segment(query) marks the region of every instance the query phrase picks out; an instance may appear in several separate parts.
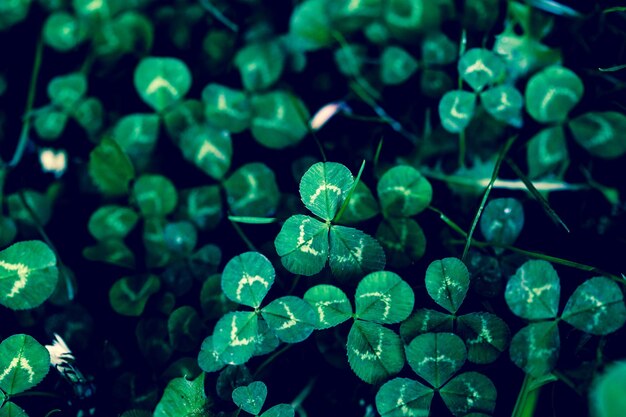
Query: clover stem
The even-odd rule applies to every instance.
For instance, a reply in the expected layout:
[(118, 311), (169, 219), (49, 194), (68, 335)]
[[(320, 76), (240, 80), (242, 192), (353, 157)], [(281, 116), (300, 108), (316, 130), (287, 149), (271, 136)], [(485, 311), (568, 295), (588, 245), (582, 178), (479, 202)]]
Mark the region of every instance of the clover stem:
[(239, 29), (238, 25), (233, 22), (229, 19), (214, 5), (208, 0), (200, 0), (200, 4), (212, 15), (225, 26), (233, 32), (238, 33)]
[(262, 363), (259, 366), (253, 375), (253, 378), (256, 378), (262, 371), (265, 368), (279, 356), (286, 351), (291, 348), (295, 344), (289, 343), (279, 350), (275, 352)]
[(466, 141), (465, 130), (462, 130), (459, 134), (459, 145), (458, 164), (459, 168), (464, 168), (465, 166), (466, 150)]
[(235, 230), (236, 232), (244, 242), (250, 251), (253, 251), (258, 252), (258, 251), (255, 246), (249, 239), (238, 224), (238, 223), (229, 219), (231, 224)]
[[(294, 399), (291, 404), (294, 409), (302, 409), (301, 405), (304, 400), (308, 397), (312, 390), (316, 382), (317, 378), (315, 377), (310, 379), (308, 383), (302, 390)], [(303, 414), (306, 415), (306, 413)]]
[(526, 374), (519, 392), (515, 406), (512, 413), (511, 417), (532, 417), (534, 414), (540, 390), (540, 387), (532, 388), (533, 382), (535, 378), (528, 374)]

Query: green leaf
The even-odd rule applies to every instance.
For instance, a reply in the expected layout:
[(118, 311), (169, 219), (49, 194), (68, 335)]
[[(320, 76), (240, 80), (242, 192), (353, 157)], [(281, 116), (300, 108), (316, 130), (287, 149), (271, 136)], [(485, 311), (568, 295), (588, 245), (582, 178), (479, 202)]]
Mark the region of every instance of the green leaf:
[(274, 223), (279, 219), (271, 217), (264, 217), (242, 216), (228, 216), (228, 220), (235, 223), (250, 224), (269, 224)]
[(160, 116), (163, 120), (166, 129), (173, 142), (180, 146), (180, 140), (185, 131), (191, 128), (197, 128), (205, 124), (204, 107), (201, 101), (194, 99), (188, 99), (174, 104), (163, 112)]
[(68, 119), (67, 114), (61, 111), (58, 111), (53, 108), (47, 108), (35, 114), (34, 124), (34, 128), (38, 136), (42, 139), (51, 141), (59, 138), (65, 129)]
[(480, 373), (474, 372), (466, 372), (454, 378), (440, 390), (440, 394), (444, 402), (450, 411), (456, 416), (465, 416), (469, 413), (474, 412), (482, 412), (491, 415), (495, 409), (497, 394), (496, 388), (490, 379)]
[(559, 356), (560, 344), (560, 340), (557, 322), (553, 321), (533, 323), (521, 329), (513, 338), (509, 350), (511, 359), (515, 364), (527, 373), (535, 377), (540, 377), (545, 375), (552, 371), (555, 366)]
[(267, 386), (261, 381), (254, 381), (248, 385), (235, 388), (232, 393), (232, 399), (235, 404), (244, 411), (254, 415), (258, 415), (263, 407), (267, 396)]
[(144, 217), (163, 216), (171, 213), (176, 207), (178, 198), (176, 189), (172, 182), (167, 178), (160, 175), (144, 174), (137, 179), (133, 186), (132, 196)]
[(396, 378), (387, 382), (381, 386), (376, 395), (376, 408), (379, 414), (383, 417), (419, 417), (428, 416), (430, 411), (430, 406), (435, 392), (430, 388), (416, 381), (406, 378)]
[(127, 316), (141, 316), (148, 300), (151, 296), (159, 291), (161, 284), (157, 276), (153, 275), (149, 275), (145, 277), (136, 276), (132, 277), (124, 277), (116, 281), (111, 288), (109, 292), (109, 300), (113, 310), (119, 314)]
[(341, 164), (333, 162), (319, 162), (311, 166), (301, 178), (299, 190), (302, 201), (307, 208), (314, 214), (325, 220), (329, 221), (334, 218), (351, 188), (354, 181), (352, 174), (348, 168)]
[(222, 201), (220, 187), (216, 185), (210, 186), (203, 186), (190, 189), (181, 192), (181, 204), (180, 211), (201, 230), (207, 230), (216, 227), (222, 218)]
[(521, 232), (524, 224), (524, 213), (522, 205), (517, 199), (511, 198), (501, 198), (491, 200), (485, 207), (484, 211), (480, 220), (480, 229), (487, 242), (494, 243), (498, 245), (509, 245), (513, 244)]
[(378, 203), (370, 190), (362, 181), (359, 181), (356, 186), (345, 209), (339, 222), (345, 224), (351, 224), (361, 222), (369, 219), (375, 216), (379, 213)]
[(432, 31), (438, 28), (441, 20), (441, 8), (432, 6), (427, 0), (388, 0), (385, 5), (382, 17), (392, 36), (404, 41), (410, 42), (414, 42), (418, 35)]
[(29, 189), (23, 189), (16, 193), (10, 194), (6, 197), (9, 215), (12, 219), (18, 223), (22, 223), (35, 228), (46, 225), (50, 220), (52, 213), (52, 201), (49, 195)]
[(205, 374), (200, 372), (200, 375), (193, 380), (188, 380), (185, 378), (176, 378), (171, 380), (168, 384), (161, 399), (157, 405), (154, 412), (154, 417), (178, 417), (182, 416), (189, 417), (202, 417), (207, 415), (210, 402), (204, 391), (204, 384)]
[(361, 29), (375, 19), (379, 17), (382, 12), (383, 1), (377, 0), (367, 0), (354, 3), (344, 0), (328, 3), (327, 10), (332, 22), (332, 26), (337, 30), (344, 32), (352, 32)]
[(224, 294), (221, 288), (221, 274), (212, 274), (203, 283), (200, 295), (200, 302), (205, 318), (213, 320), (219, 318), (224, 314), (237, 308), (237, 304), (229, 300)]
[(581, 100), (584, 90), (583, 83), (577, 75), (569, 69), (558, 66), (550, 66), (535, 74), (531, 77), (527, 84), (525, 92), (525, 102), (527, 112), (536, 120), (543, 123), (562, 122), (566, 120), (568, 115), (571, 110)]
[(426, 238), (422, 229), (417, 222), (410, 218), (386, 218), (380, 224), (376, 233), (376, 238), (384, 249), (390, 265), (399, 268), (407, 267), (417, 261), (424, 255), (426, 247)]
[(230, 134), (224, 130), (220, 131), (207, 125), (197, 125), (189, 128), (183, 133), (179, 144), (184, 157), (212, 178), (219, 180), (223, 177), (230, 167), (233, 152)]
[(48, 373), (50, 366), (50, 357), (48, 351), (32, 337), (25, 334), (15, 334), (7, 338), (0, 343), (0, 387), (6, 394), (13, 395), (27, 390), (35, 386), (41, 382)]
[(258, 320), (256, 312), (235, 312), (224, 315), (216, 324), (213, 335), (213, 344), (220, 360), (230, 365), (237, 365), (245, 363), (253, 356), (258, 337)]
[(238, 69), (245, 89), (249, 91), (254, 91), (266, 89), (276, 82), (281, 77), (285, 62), (285, 53), (278, 42), (274, 41), (266, 41), (268, 42), (253, 43), (246, 46), (239, 50), (235, 56), (233, 62)]
[(246, 216), (265, 217), (275, 214), (280, 198), (280, 193), (274, 172), (266, 165), (262, 163), (249, 163), (238, 168), (224, 183), (224, 187), (226, 191), (227, 200), (231, 213), (240, 216)]
[(427, 179), (421, 175), (421, 173), (411, 166), (404, 165), (400, 165), (392, 168), (385, 172), (379, 181), (377, 187), (377, 191), (383, 213), (386, 217), (410, 217), (421, 212), (429, 205), (432, 198), (432, 187)]
[(458, 55), (458, 49), (457, 44), (448, 38), (445, 34), (440, 31), (437, 31), (426, 34), (421, 43), (422, 61), (428, 66), (433, 66), (450, 64), (456, 60)]
[(256, 346), (254, 356), (261, 356), (266, 355), (275, 351), (282, 341), (276, 336), (265, 320), (261, 318), (258, 321), (258, 334)]
[(425, 281), (427, 291), (431, 298), (438, 304), (453, 314), (457, 311), (465, 298), (469, 288), (470, 276), (468, 269), (462, 261), (457, 258), (444, 258), (444, 259), (433, 261), (428, 267), (426, 271)]
[(404, 365), (404, 354), (401, 340), (395, 332), (378, 324), (364, 321), (356, 320), (350, 330), (347, 341), (347, 353), (350, 366), (357, 376), (364, 381), (371, 384), (377, 384), (400, 372)]
[(418, 61), (403, 48), (396, 46), (387, 46), (383, 51), (380, 59), (381, 77), (382, 84), (393, 85), (402, 84), (412, 76), (418, 70)]
[(0, 408), (0, 417), (28, 417), (28, 415), (25, 410), (24, 410), (19, 406), (12, 402), (8, 401)]
[(274, 149), (280, 149), (298, 144), (308, 133), (308, 121), (310, 116), (304, 103), (297, 97), (286, 91), (275, 91), (252, 96), (253, 119), (251, 125), (251, 131), (254, 138), (263, 146)]
[(43, 304), (52, 294), (57, 284), (58, 278), (57, 260), (54, 252), (44, 243), (40, 241), (24, 241), (16, 243), (0, 252), (0, 304), (13, 310), (31, 309)]
[(159, 131), (159, 117), (155, 114), (130, 114), (119, 119), (113, 129), (113, 137), (123, 150), (133, 161), (138, 166), (146, 166), (157, 142)]
[(314, 275), (320, 272), (324, 267), (328, 258), (329, 248), (329, 241), (328, 237), (329, 229), (328, 225), (308, 216), (300, 215), (294, 215), (286, 220), (274, 242), (277, 253), (281, 258), (281, 262), (288, 271), (292, 273), (308, 276)]
[(213, 340), (213, 336), (211, 335), (206, 337), (202, 343), (198, 357), (198, 364), (201, 369), (205, 372), (209, 373), (218, 371), (225, 367), (225, 363), (219, 359), (219, 354), (214, 348)]
[(83, 73), (78, 72), (55, 77), (48, 83), (47, 92), (52, 103), (62, 109), (65, 113), (70, 113), (87, 92), (87, 79)]
[(168, 318), (168, 330), (170, 345), (175, 349), (182, 352), (190, 352), (197, 348), (203, 329), (202, 321), (194, 308), (189, 306), (182, 306), (173, 311)]
[(497, 120), (518, 128), (522, 126), (523, 121), (522, 116), (522, 111), (524, 104), (524, 100), (522, 94), (513, 86), (508, 84), (495, 87), (481, 93), (480, 98), (482, 105), (489, 114)]
[(485, 86), (495, 84), (501, 82), (504, 78), (506, 70), (506, 66), (500, 57), (493, 52), (482, 48), (471, 48), (458, 60), (458, 69), (460, 77), (469, 84), (472, 89), (477, 92), (481, 91)]
[(287, 343), (297, 343), (307, 339), (316, 327), (317, 321), (317, 317), (311, 306), (306, 302), (298, 297), (290, 296), (286, 296), (276, 299), (270, 303), (261, 310), (262, 316), (265, 320), (270, 328), (279, 339)]
[(103, 127), (104, 111), (102, 103), (98, 98), (92, 97), (88, 97), (80, 102), (75, 108), (71, 109), (71, 115), (75, 118), (76, 122), (86, 130), (89, 135), (94, 135)]
[(372, 272), (362, 279), (357, 287), (355, 295), (356, 317), (361, 319), (379, 323), (388, 324), (398, 323), (404, 320), (411, 314), (414, 304), (414, 296), (413, 291), (409, 285), (398, 275), (389, 271)]
[(83, 256), (87, 259), (93, 261), (98, 261), (112, 264), (124, 267), (131, 268), (135, 268), (135, 257), (133, 253), (121, 239), (113, 238), (98, 241), (96, 245), (87, 247), (83, 251)]
[(578, 287), (569, 299), (562, 314), (561, 318), (576, 328), (590, 334), (605, 335), (616, 331), (622, 327), (626, 321), (626, 308), (622, 291), (616, 283), (605, 277), (595, 277), (586, 281)]
[(210, 124), (218, 129), (227, 130), (234, 133), (238, 133), (242, 132), (248, 128), (252, 117), (251, 106), (247, 96), (244, 92), (232, 89), (219, 84), (211, 83), (206, 86), (202, 92), (202, 100), (205, 106), (205, 115)]
[(328, 0), (307, 0), (296, 5), (290, 17), (289, 28), (289, 39), (293, 42), (295, 47), (304, 51), (315, 50), (329, 46), (334, 42), (330, 20), (327, 11)]
[(122, 239), (126, 237), (135, 226), (139, 218), (136, 212), (132, 208), (116, 205), (108, 205), (98, 208), (90, 217), (88, 223), (88, 229), (91, 235), (97, 240), (116, 239)]
[(170, 261), (172, 254), (165, 239), (165, 229), (167, 224), (164, 217), (149, 217), (144, 219), (143, 228), (143, 242), (145, 249), (145, 263), (150, 268), (164, 267)]
[(457, 323), (457, 334), (464, 339), (468, 352), (468, 361), (480, 364), (487, 364), (495, 361), (508, 346), (511, 338), (510, 331), (505, 322), (496, 315), (484, 312), (466, 314), (459, 317)]
[(428, 333), (417, 336), (406, 348), (406, 357), (410, 367), (419, 376), (436, 388), (440, 388), (448, 379), (462, 367), (466, 360), (467, 356), (466, 348), (461, 338), (452, 333)]
[(272, 407), (263, 413), (260, 417), (294, 417), (295, 411), (293, 407), (289, 404), (279, 404)]
[(619, 157), (626, 153), (626, 140), (623, 133), (626, 129), (626, 115), (616, 112), (592, 112), (586, 113), (574, 119), (569, 123), (573, 136), (577, 143), (594, 156), (606, 159), (614, 159)]
[(438, 111), (441, 120), (442, 126), (445, 130), (451, 133), (458, 133), (463, 131), (468, 126), (474, 115), (476, 104), (476, 95), (467, 91), (457, 90), (453, 90), (445, 93), (439, 102)]
[(223, 270), (221, 283), (224, 294), (231, 300), (237, 303), (254, 308), (258, 308), (269, 291), (274, 282), (275, 276), (275, 271), (270, 261), (263, 255), (257, 252), (246, 252), (232, 258), (226, 265)]
[(565, 140), (565, 133), (561, 125), (556, 125), (541, 130), (528, 141), (527, 148), (527, 160), (530, 179), (537, 179), (555, 172), (563, 171), (569, 163), (569, 155)]
[(626, 394), (625, 387), (623, 383), (626, 377), (626, 363), (623, 361), (615, 361), (607, 366), (605, 370), (601, 373), (595, 373), (589, 394), (589, 403), (591, 410), (591, 415), (601, 417), (620, 417), (624, 409), (626, 409)]
[(198, 236), (195, 226), (190, 221), (180, 221), (178, 222), (171, 222), (166, 224), (163, 230), (163, 240), (167, 249), (177, 254), (185, 256), (190, 255), (196, 245)]
[(334, 275), (340, 278), (349, 277), (383, 269), (385, 265), (385, 255), (383, 250), (379, 243), (372, 237), (356, 229), (342, 226), (330, 226), (330, 267)]
[(306, 291), (303, 298), (307, 302), (312, 306), (315, 312), (317, 320), (316, 328), (319, 330), (334, 327), (348, 320), (352, 315), (352, 307), (347, 296), (340, 288), (330, 285), (323, 284), (312, 287)]
[(421, 334), (432, 332), (452, 332), (454, 324), (454, 316), (434, 310), (426, 309), (419, 309), (406, 320), (403, 321), (400, 327), (400, 335), (404, 341), (407, 344), (417, 336)]
[(105, 137), (96, 148), (91, 151), (89, 158), (88, 170), (90, 176), (97, 187), (103, 194), (111, 196), (119, 196), (127, 193), (129, 182), (135, 177), (135, 170), (129, 158), (118, 144), (112, 139)]
[(75, 16), (63, 11), (57, 11), (49, 15), (44, 24), (43, 31), (43, 38), (46, 44), (59, 51), (63, 52), (68, 51), (76, 47), (85, 38), (86, 30)]
[(134, 86), (143, 101), (158, 112), (162, 112), (165, 109), (183, 98), (187, 93), (191, 87), (192, 79), (191, 74), (186, 64), (182, 61), (176, 58), (162, 57), (146, 57), (141, 60), (135, 69), (134, 76)]
[(517, 271), (515, 275), (511, 277), (506, 286), (505, 297), (507, 303), (512, 312), (518, 316), (530, 320), (551, 319), (557, 317), (560, 292), (560, 281), (557, 273), (549, 262), (542, 260), (531, 260), (524, 263)]

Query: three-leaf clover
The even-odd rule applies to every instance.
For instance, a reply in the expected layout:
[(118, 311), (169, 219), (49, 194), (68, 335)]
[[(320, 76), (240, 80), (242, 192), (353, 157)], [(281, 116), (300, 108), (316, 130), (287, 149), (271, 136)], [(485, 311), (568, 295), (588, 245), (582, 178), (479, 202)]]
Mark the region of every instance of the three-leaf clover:
[(356, 229), (332, 224), (355, 185), (354, 179), (350, 171), (344, 165), (332, 162), (320, 162), (311, 166), (302, 177), (300, 184), (300, 197), (306, 208), (324, 221), (305, 215), (294, 215), (286, 220), (275, 240), (275, 248), (285, 268), (292, 273), (310, 276), (319, 273), (329, 260), (331, 270), (335, 276), (341, 277), (352, 276), (382, 269), (385, 264), (385, 255), (382, 248), (374, 238)]

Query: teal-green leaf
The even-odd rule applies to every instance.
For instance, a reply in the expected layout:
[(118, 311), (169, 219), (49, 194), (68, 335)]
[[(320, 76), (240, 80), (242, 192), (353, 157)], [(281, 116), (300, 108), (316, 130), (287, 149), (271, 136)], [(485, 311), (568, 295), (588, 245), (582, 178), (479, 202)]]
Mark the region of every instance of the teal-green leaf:
[(180, 145), (180, 139), (185, 131), (193, 127), (203, 126), (205, 122), (204, 111), (204, 105), (200, 100), (194, 99), (189, 99), (175, 103), (161, 114), (156, 116), (162, 118), (167, 132), (175, 144)]
[(47, 91), (49, 97), (52, 103), (62, 109), (67, 113), (70, 113), (87, 92), (87, 80), (84, 73), (77, 72), (54, 77), (48, 84)]
[(429, 205), (432, 198), (432, 187), (429, 182), (421, 173), (411, 166), (403, 165), (398, 165), (386, 171), (377, 184), (377, 191), (383, 214), (387, 217), (410, 217), (421, 212)]
[(445, 258), (443, 259), (434, 261), (427, 267), (425, 279), (426, 289), (431, 298), (442, 307), (452, 313), (456, 313), (466, 296), (470, 282), (470, 275), (468, 270), (464, 263), (457, 258)]
[(20, 191), (6, 196), (6, 204), (8, 207), (9, 216), (17, 223), (21, 223), (35, 228), (39, 226), (45, 226), (51, 218), (52, 212), (52, 201), (51, 196), (31, 189), (21, 189)]
[(182, 352), (190, 352), (197, 348), (203, 328), (202, 322), (196, 310), (190, 306), (181, 306), (172, 312), (168, 319), (168, 330), (170, 345), (175, 349)]
[(159, 291), (161, 285), (158, 277), (154, 275), (150, 275), (146, 277), (124, 277), (116, 281), (111, 288), (109, 292), (109, 300), (113, 310), (119, 314), (126, 316), (140, 316), (142, 313), (149, 298), (154, 294)]
[(426, 0), (389, 0), (384, 3), (384, 10), (382, 16), (388, 29), (393, 36), (403, 41), (410, 42), (415, 42), (421, 33), (433, 31), (439, 27), (442, 18), (441, 7), (432, 7), (432, 4)]
[(159, 131), (159, 117), (155, 114), (142, 114), (139, 113), (127, 115), (119, 119), (113, 129), (113, 137), (123, 150), (133, 161), (138, 166), (144, 166), (146, 165), (157, 142)]
[(525, 103), (527, 112), (537, 121), (543, 123), (563, 122), (573, 108), (581, 100), (584, 90), (583, 84), (579, 77), (569, 69), (559, 66), (549, 66), (531, 77), (527, 84), (525, 92)]
[(400, 330), (400, 335), (405, 343), (408, 343), (414, 339), (418, 335), (430, 332), (452, 332), (454, 324), (454, 316), (434, 310), (426, 309), (418, 309), (406, 320), (401, 323)]
[(426, 248), (426, 238), (422, 229), (417, 222), (410, 218), (386, 218), (380, 224), (376, 233), (376, 238), (383, 247), (385, 251), (389, 264), (398, 268), (403, 268), (408, 266), (418, 260), (424, 255)]
[(298, 144), (306, 135), (309, 131), (307, 122), (311, 116), (301, 99), (286, 91), (274, 91), (268, 93), (252, 96), (253, 119), (251, 125), (251, 131), (254, 138), (263, 146), (274, 149), (280, 149)]
[(359, 181), (351, 196), (339, 222), (345, 224), (351, 224), (361, 222), (369, 219), (375, 216), (379, 213), (378, 203), (370, 190), (362, 181)]
[(479, 412), (491, 415), (495, 409), (497, 396), (497, 391), (495, 386), (489, 378), (477, 372), (466, 372), (454, 378), (440, 390), (440, 394), (444, 402), (453, 415), (458, 416), (466, 416), (470, 413), (475, 412)]
[(121, 239), (115, 238), (99, 240), (96, 245), (84, 248), (83, 255), (87, 260), (109, 263), (120, 266), (130, 268), (134, 268), (135, 264), (135, 257), (133, 253)]
[(458, 69), (460, 77), (469, 84), (472, 89), (477, 92), (481, 91), (485, 86), (498, 83), (504, 79), (506, 68), (504, 61), (497, 55), (493, 52), (489, 50), (481, 48), (473, 48), (466, 51), (464, 55), (458, 60)]
[(314, 214), (325, 220), (331, 220), (334, 218), (351, 188), (354, 182), (354, 177), (348, 168), (341, 164), (333, 162), (319, 162), (311, 166), (301, 178), (299, 189), (301, 199), (305, 206)]
[(33, 126), (38, 136), (42, 139), (52, 141), (58, 139), (65, 129), (68, 119), (68, 115), (51, 107), (42, 110), (42, 111), (35, 114)]
[(384, 251), (376, 239), (356, 229), (342, 226), (330, 226), (330, 267), (333, 273), (336, 277), (343, 278), (366, 274), (366, 273), (383, 269), (385, 265), (385, 256)]
[(372, 272), (362, 279), (357, 287), (355, 295), (356, 317), (361, 319), (379, 323), (388, 324), (398, 323), (404, 320), (411, 314), (414, 304), (414, 293), (410, 286), (398, 275), (389, 271)]
[(542, 260), (531, 260), (524, 263), (510, 279), (507, 284), (505, 292), (505, 299), (512, 312), (518, 316), (530, 320), (551, 319), (557, 317), (560, 293), (560, 281), (557, 273), (549, 262)]
[(160, 216), (156, 216), (154, 217), (145, 217), (143, 224), (143, 242), (145, 249), (145, 263), (150, 268), (157, 268), (166, 266), (169, 261), (170, 261), (172, 254), (165, 239), (165, 230), (167, 223), (164, 217)]
[(524, 104), (524, 100), (522, 95), (514, 86), (506, 84), (498, 86), (485, 91), (480, 94), (480, 99), (483, 106), (488, 113), (497, 120), (508, 124), (519, 129), (522, 125), (522, 111)]
[(97, 187), (103, 194), (113, 196), (119, 196), (127, 193), (129, 182), (135, 177), (135, 170), (129, 158), (118, 144), (112, 139), (105, 137), (96, 148), (92, 150), (89, 157), (88, 170), (90, 176)]
[(233, 215), (242, 216), (264, 217), (274, 215), (276, 211), (280, 198), (280, 192), (276, 181), (276, 177), (272, 169), (262, 163), (249, 163), (240, 167), (227, 178), (224, 182), (224, 186), (230, 211)]
[(614, 159), (619, 157), (626, 153), (626, 140), (623, 134), (626, 130), (626, 114), (610, 111), (608, 112), (589, 112), (575, 118), (569, 123), (573, 136), (577, 143), (594, 156), (606, 159)]
[(202, 186), (189, 189), (181, 192), (181, 205), (180, 209), (184, 216), (190, 220), (201, 230), (206, 230), (211, 229), (218, 225), (222, 217), (222, 200), (220, 187), (215, 184), (210, 186)]
[(16, 243), (0, 252), (0, 304), (13, 310), (31, 309), (40, 305), (50, 297), (57, 285), (58, 277), (57, 260), (55, 254), (43, 241), (24, 241)]
[(565, 169), (569, 163), (569, 153), (566, 144), (565, 137), (565, 133), (561, 124), (544, 128), (530, 139), (527, 145), (527, 160), (529, 175), (530, 179), (536, 179), (553, 173), (557, 174)]
[(276, 336), (265, 320), (261, 318), (258, 321), (258, 334), (256, 346), (254, 356), (261, 356), (266, 355), (275, 351), (282, 341)]
[(254, 308), (258, 308), (269, 291), (274, 282), (275, 276), (275, 271), (271, 263), (265, 256), (258, 252), (246, 252), (232, 258), (226, 265), (223, 270), (221, 283), (224, 294), (232, 301)]
[(179, 221), (177, 222), (170, 222), (166, 224), (163, 230), (163, 240), (167, 249), (177, 254), (185, 256), (190, 255), (196, 245), (198, 236), (197, 235), (197, 230), (191, 221)]
[(212, 83), (206, 86), (202, 92), (202, 100), (205, 106), (205, 115), (210, 124), (219, 129), (227, 130), (234, 133), (238, 133), (242, 132), (249, 127), (252, 115), (250, 102), (247, 96), (244, 92), (232, 89), (223, 85)]
[(289, 39), (293, 41), (295, 47), (303, 51), (316, 50), (328, 46), (334, 42), (330, 20), (327, 12), (328, 0), (307, 0), (296, 5), (291, 14), (289, 25)]
[(206, 337), (202, 343), (198, 356), (198, 364), (201, 369), (205, 372), (209, 373), (218, 371), (225, 367), (225, 363), (219, 359), (219, 354), (215, 349), (213, 343), (213, 336), (211, 335)]
[(12, 395), (25, 391), (35, 386), (41, 382), (48, 373), (50, 366), (50, 357), (47, 349), (29, 335), (23, 334), (15, 334), (7, 338), (0, 343), (0, 389), (7, 394)]
[(139, 95), (143, 101), (158, 112), (161, 112), (184, 97), (190, 89), (192, 81), (191, 74), (186, 64), (181, 59), (165, 57), (146, 57), (141, 60), (137, 66), (134, 73), (134, 85)]
[(168, 384), (161, 398), (154, 411), (153, 417), (203, 417), (207, 415), (210, 402), (204, 391), (204, 385), (205, 373), (200, 373), (200, 375), (193, 380), (188, 380), (184, 377), (172, 379)]
[(61, 52), (69, 51), (78, 45), (85, 37), (86, 31), (83, 25), (75, 16), (63, 11), (57, 11), (49, 15), (44, 24), (43, 31), (43, 38), (46, 44)]
[(88, 229), (91, 235), (97, 240), (103, 240), (113, 238), (122, 239), (126, 237), (136, 224), (139, 218), (136, 212), (132, 208), (116, 205), (106, 205), (97, 209), (90, 217), (88, 223)]
[(306, 291), (303, 298), (307, 302), (312, 306), (315, 312), (317, 320), (316, 329), (325, 329), (333, 327), (346, 321), (352, 316), (352, 307), (348, 298), (344, 292), (338, 287), (331, 285), (324, 284), (312, 287)]
[(184, 157), (212, 178), (219, 180), (223, 177), (230, 167), (233, 152), (231, 138), (229, 132), (222, 130), (218, 130), (207, 125), (194, 125), (183, 132), (179, 145)]
[(589, 392), (589, 403), (591, 411), (591, 415), (599, 417), (620, 417), (623, 412), (626, 408), (626, 388), (623, 383), (626, 378), (626, 362), (619, 360), (608, 365), (602, 373), (595, 373)]
[(272, 407), (263, 413), (260, 417), (294, 417), (295, 411), (293, 407), (289, 404), (279, 404)]
[(241, 386), (234, 389), (232, 393), (232, 399), (235, 404), (244, 411), (254, 415), (258, 415), (263, 407), (267, 396), (267, 386), (261, 381), (255, 381), (245, 386)]
[(380, 66), (381, 70), (381, 80), (383, 84), (392, 85), (402, 84), (412, 76), (418, 70), (418, 61), (403, 48), (396, 46), (387, 46), (382, 53)]
[(297, 343), (307, 339), (316, 327), (317, 321), (317, 317), (311, 306), (306, 302), (300, 298), (292, 296), (287, 296), (276, 299), (270, 303), (261, 310), (262, 316), (269, 327), (279, 339), (287, 343)]
[(144, 174), (137, 179), (133, 186), (132, 196), (144, 217), (157, 217), (164, 216), (171, 213), (176, 207), (178, 198), (177, 191), (172, 182), (167, 178), (160, 175)]
[(620, 329), (626, 321), (626, 308), (622, 291), (618, 284), (608, 278), (599, 276), (589, 279), (578, 287), (569, 299), (561, 316), (563, 320), (580, 330), (594, 335), (605, 335)]
[(416, 381), (406, 378), (396, 378), (387, 382), (381, 386), (376, 395), (376, 408), (379, 414), (383, 417), (421, 417), (428, 416), (430, 411), (430, 406), (435, 392), (430, 388)]
[(559, 356), (560, 344), (560, 337), (557, 322), (553, 321), (532, 323), (521, 329), (513, 338), (509, 350), (510, 356), (512, 361), (525, 372), (535, 377), (540, 377), (545, 375), (552, 371), (556, 364)]
[(455, 373), (462, 367), (466, 360), (467, 356), (465, 345), (461, 338), (452, 333), (428, 333), (417, 336), (406, 348), (406, 357), (410, 367), (419, 376), (425, 380), (435, 388), (439, 388)]
[(476, 95), (467, 91), (457, 90), (453, 90), (445, 93), (439, 102), (438, 111), (441, 120), (442, 126), (445, 130), (451, 133), (458, 133), (464, 130), (468, 126), (474, 115), (476, 104)]
[(285, 62), (285, 53), (280, 44), (276, 41), (266, 41), (247, 45), (237, 52), (233, 62), (238, 69), (245, 89), (249, 91), (254, 91), (266, 89), (276, 82), (281, 77)]
[(300, 215), (294, 215), (286, 220), (281, 229), (274, 242), (277, 253), (281, 258), (281, 262), (289, 272), (309, 276), (319, 273), (324, 267), (328, 258), (329, 248), (329, 227), (328, 225), (308, 216)]
[(457, 334), (464, 339), (468, 353), (468, 360), (473, 363), (484, 364), (494, 362), (508, 346), (511, 338), (510, 331), (506, 323), (496, 315), (484, 312), (466, 314), (459, 317), (457, 323)]
[(489, 201), (485, 208), (479, 223), (480, 229), (486, 241), (500, 245), (509, 245), (513, 244), (521, 232), (524, 224), (524, 213), (522, 205), (517, 199), (511, 198), (500, 198)]
[(3, 402), (4, 405), (0, 408), (0, 417), (28, 417), (28, 415), (24, 409), (14, 403), (10, 401), (6, 401), (6, 403)]
[(89, 97), (81, 101), (75, 108), (71, 109), (71, 114), (79, 125), (85, 129), (89, 135), (95, 135), (103, 127), (104, 111), (102, 103), (97, 97)]
[(213, 344), (220, 360), (230, 365), (239, 365), (248, 361), (254, 354), (258, 336), (258, 318), (256, 312), (235, 312), (224, 315), (215, 326), (213, 336)]
[(455, 61), (458, 55), (458, 51), (457, 44), (451, 40), (442, 31), (437, 31), (426, 34), (421, 43), (421, 47), (422, 61), (428, 66), (446, 65)]
[(364, 321), (356, 320), (350, 330), (347, 341), (347, 352), (349, 365), (358, 377), (369, 384), (376, 384), (385, 380), (401, 371), (405, 361), (402, 343), (398, 335), (393, 331), (378, 324)]

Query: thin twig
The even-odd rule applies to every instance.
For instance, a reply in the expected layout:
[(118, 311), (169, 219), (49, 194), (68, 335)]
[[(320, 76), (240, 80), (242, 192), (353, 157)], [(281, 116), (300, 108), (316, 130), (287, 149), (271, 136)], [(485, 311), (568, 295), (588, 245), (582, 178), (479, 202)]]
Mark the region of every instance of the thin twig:
[(212, 15), (225, 26), (232, 31), (236, 33), (239, 31), (238, 25), (233, 22), (229, 19), (215, 6), (208, 0), (199, 0), (201, 5)]

